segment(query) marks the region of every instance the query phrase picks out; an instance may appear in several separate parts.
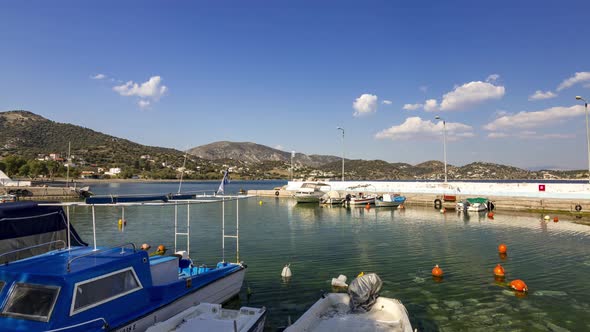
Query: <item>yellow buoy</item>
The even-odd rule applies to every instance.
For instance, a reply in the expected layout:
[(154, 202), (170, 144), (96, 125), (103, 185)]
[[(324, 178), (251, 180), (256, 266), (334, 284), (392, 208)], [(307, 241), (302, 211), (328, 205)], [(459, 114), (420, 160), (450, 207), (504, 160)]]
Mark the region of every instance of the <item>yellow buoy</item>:
[(263, 201), (261, 199), (259, 202), (260, 207), (261, 206), (263, 205)]

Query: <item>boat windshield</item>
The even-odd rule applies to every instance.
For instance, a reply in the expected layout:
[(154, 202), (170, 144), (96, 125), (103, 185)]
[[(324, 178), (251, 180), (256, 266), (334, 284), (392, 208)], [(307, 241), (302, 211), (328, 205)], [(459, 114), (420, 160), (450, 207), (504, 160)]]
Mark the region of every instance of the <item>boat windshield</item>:
[(61, 287), (55, 286), (41, 285), (21, 283), (16, 283), (11, 291), (7, 302), (2, 312), (2, 316), (10, 316), (10, 317), (27, 319), (47, 322), (50, 318)]

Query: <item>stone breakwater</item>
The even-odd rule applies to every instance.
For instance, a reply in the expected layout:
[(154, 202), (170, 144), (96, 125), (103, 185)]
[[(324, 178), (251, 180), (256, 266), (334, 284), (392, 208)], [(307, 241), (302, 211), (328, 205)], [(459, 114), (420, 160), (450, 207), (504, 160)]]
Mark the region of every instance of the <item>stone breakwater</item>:
[[(398, 193), (407, 197), (406, 205), (433, 206), (436, 199), (441, 199), (443, 195), (451, 195), (456, 196), (457, 201), (472, 197), (485, 197), (493, 201), (498, 210), (555, 210), (577, 212), (576, 207), (580, 207), (582, 212), (590, 212), (590, 183), (567, 183), (541, 182), (527, 183), (477, 182), (408, 182), (386, 181), (335, 181), (333, 182), (320, 182), (327, 185), (322, 187), (323, 191), (333, 190), (342, 193)], [(289, 181), (287, 186), (279, 190), (249, 190), (247, 194), (262, 196), (291, 197), (303, 183), (299, 181)]]

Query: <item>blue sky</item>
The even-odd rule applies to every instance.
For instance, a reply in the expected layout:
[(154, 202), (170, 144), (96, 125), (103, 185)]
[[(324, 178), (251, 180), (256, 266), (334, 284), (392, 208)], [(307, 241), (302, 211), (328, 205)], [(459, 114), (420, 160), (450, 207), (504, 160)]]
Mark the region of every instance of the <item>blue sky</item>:
[(346, 158), (416, 163), (434, 159), (442, 160), (442, 123), (434, 119), (437, 114), (446, 119), (449, 164), (461, 165), (475, 161), (488, 161), (524, 167), (587, 168), (585, 109), (574, 97), (578, 94), (590, 99), (590, 1), (275, 1), (1, 1), (0, 6), (0, 110), (25, 109), (59, 122), (73, 123), (144, 144), (184, 149), (220, 140), (248, 141), (309, 154), (341, 154), (342, 148), (338, 126), (344, 127)]

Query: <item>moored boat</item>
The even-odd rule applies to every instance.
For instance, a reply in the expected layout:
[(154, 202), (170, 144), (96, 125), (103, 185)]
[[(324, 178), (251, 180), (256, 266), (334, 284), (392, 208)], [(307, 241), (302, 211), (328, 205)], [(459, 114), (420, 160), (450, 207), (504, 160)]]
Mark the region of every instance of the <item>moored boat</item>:
[(344, 200), (344, 199), (340, 194), (338, 191), (329, 191), (321, 197), (320, 198), (320, 204), (335, 205), (342, 204)]
[(321, 197), (326, 193), (321, 189), (324, 187), (330, 187), (329, 185), (324, 183), (310, 182), (304, 182), (294, 195), (295, 199), (297, 203), (319, 203)]
[(380, 197), (377, 197), (375, 201), (375, 206), (378, 207), (397, 207), (405, 202), (406, 199), (405, 196), (396, 195), (388, 194), (384, 194)]
[[(0, 227), (7, 230), (0, 241), (0, 293), (0, 324), (2, 331), (101, 331), (105, 330), (124, 331), (143, 331), (158, 322), (163, 321), (200, 302), (223, 303), (239, 293), (247, 267), (241, 263), (231, 263), (223, 261), (211, 267), (193, 265), (187, 251), (179, 251), (173, 256), (164, 256), (165, 248), (154, 256), (130, 243), (107, 247), (98, 247), (94, 235), (92, 247), (82, 240), (71, 225), (62, 206), (18, 202), (0, 205)], [(187, 213), (190, 208), (189, 202), (176, 201), (174, 206), (186, 205)], [(137, 203), (148, 204), (156, 208), (167, 203)], [(86, 205), (92, 207), (92, 219), (95, 226), (94, 205)], [(72, 203), (65, 206), (78, 206), (86, 203)], [(125, 203), (125, 208), (134, 203)]]
[(479, 197), (475, 198), (468, 198), (464, 201), (461, 201), (456, 204), (457, 211), (478, 212), (487, 211), (493, 204), (486, 198)]
[(325, 295), (311, 306), (296, 322), (284, 331), (288, 332), (311, 331), (315, 332), (328, 331), (350, 332), (355, 331), (374, 331), (413, 332), (406, 308), (399, 300), (377, 296), (381, 285), (381, 280), (374, 274), (368, 274), (356, 279), (350, 284), (348, 293), (331, 293)]
[(224, 309), (220, 304), (200, 303), (200, 304), (187, 309), (181, 312), (165, 321), (158, 323), (147, 329), (147, 332), (207, 332), (211, 331), (228, 332), (262, 332), (264, 327), (266, 316), (266, 308), (260, 308), (242, 307), (238, 310)]
[[(362, 184), (360, 185), (353, 186), (346, 189), (349, 193), (346, 196), (345, 200), (345, 204), (351, 206), (360, 205), (375, 204), (375, 200), (377, 196), (374, 192), (374, 186), (367, 184)], [(374, 193), (368, 193), (360, 190), (368, 190), (371, 186)]]

